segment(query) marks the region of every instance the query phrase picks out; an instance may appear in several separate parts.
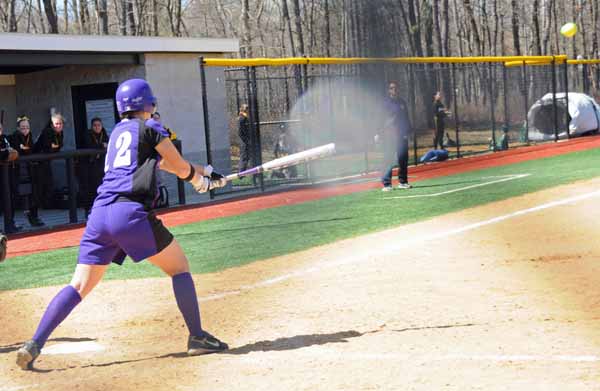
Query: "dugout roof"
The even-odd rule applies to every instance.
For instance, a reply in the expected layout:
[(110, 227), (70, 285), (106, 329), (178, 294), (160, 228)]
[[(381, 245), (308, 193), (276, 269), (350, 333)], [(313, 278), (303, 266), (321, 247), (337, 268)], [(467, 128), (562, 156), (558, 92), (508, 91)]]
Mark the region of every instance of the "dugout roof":
[(15, 74), (28, 72), (67, 65), (135, 65), (143, 63), (143, 53), (195, 53), (209, 55), (219, 55), (225, 53), (237, 53), (239, 49), (238, 39), (190, 38), (110, 36), (42, 34), (0, 33), (0, 74)]

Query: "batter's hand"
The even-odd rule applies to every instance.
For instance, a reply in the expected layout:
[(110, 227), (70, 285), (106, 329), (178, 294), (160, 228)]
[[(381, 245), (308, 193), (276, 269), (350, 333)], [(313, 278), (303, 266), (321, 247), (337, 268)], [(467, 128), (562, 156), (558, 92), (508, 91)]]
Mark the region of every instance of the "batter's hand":
[(2, 262), (5, 260), (7, 249), (7, 239), (5, 235), (1, 234), (0, 235), (0, 262)]
[(194, 188), (198, 193), (203, 193), (209, 191), (211, 182), (209, 178), (203, 176), (196, 173), (194, 177), (190, 182)]
[(211, 177), (212, 174), (214, 170), (212, 166), (212, 165), (208, 164), (210, 165), (202, 166), (203, 170), (203, 175), (207, 177)]
[(213, 171), (210, 176), (210, 190), (225, 187), (227, 184), (227, 179), (222, 175)]

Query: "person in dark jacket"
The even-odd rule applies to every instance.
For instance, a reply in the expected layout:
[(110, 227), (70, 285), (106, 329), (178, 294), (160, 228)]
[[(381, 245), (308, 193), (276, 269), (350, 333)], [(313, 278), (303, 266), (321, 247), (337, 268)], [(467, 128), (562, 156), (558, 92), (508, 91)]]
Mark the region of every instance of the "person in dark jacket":
[(435, 129), (434, 139), (434, 143), (433, 150), (437, 149), (438, 144), (440, 149), (444, 149), (444, 145), (445, 121), (445, 117), (451, 113), (447, 110), (442, 102), (442, 95), (440, 91), (437, 91), (433, 96), (433, 109)]
[(238, 120), (238, 134), (241, 140), (240, 149), (240, 157), (238, 169), (239, 173), (249, 168), (249, 161), (253, 161), (252, 144), (252, 137), (249, 116), (249, 108), (247, 104), (242, 104), (239, 111)]
[[(0, 122), (0, 162), (8, 164), (18, 158), (18, 152), (14, 149), (12, 147), (8, 138), (4, 133), (2, 124)], [(6, 219), (9, 221), (4, 230), (8, 233), (14, 233), (19, 231), (20, 229), (14, 222), (14, 215), (11, 211), (11, 215)], [(8, 181), (9, 182), (11, 198), (13, 193), (15, 177), (14, 176), (14, 164), (10, 163), (11, 165), (7, 171), (9, 176)], [(3, 206), (4, 204), (4, 191), (0, 191), (0, 210), (4, 210)]]
[[(36, 227), (45, 225), (39, 218), (38, 213), (38, 208), (41, 196), (42, 173), (38, 162), (29, 162), (27, 163), (20, 163), (15, 165), (15, 178), (13, 192), (15, 202), (13, 202), (13, 210), (16, 205), (17, 196), (22, 196), (24, 200), (25, 215), (31, 226)], [(34, 148), (33, 138), (28, 117), (24, 116), (18, 118), (17, 123), (17, 130), (12, 136), (11, 143), (20, 155), (18, 156), (27, 156), (33, 154)]]
[[(64, 127), (64, 117), (59, 113), (53, 113), (49, 122), (40, 134), (35, 144), (35, 153), (59, 153), (63, 146), (64, 135), (63, 131)], [(42, 197), (40, 200), (42, 205), (47, 208), (54, 207), (53, 197), (54, 195), (54, 188), (53, 173), (51, 161), (40, 162), (39, 168), (41, 183), (41, 190), (40, 194)]]
[(411, 126), (408, 113), (408, 107), (405, 101), (398, 94), (398, 83), (391, 81), (388, 86), (388, 95), (383, 102), (384, 116), (384, 124), (381, 130), (382, 136), (375, 135), (376, 140), (382, 137), (384, 146), (384, 165), (383, 170), (384, 174), (382, 178), (383, 191), (389, 191), (393, 189), (391, 180), (393, 167), (398, 165), (398, 189), (409, 189), (412, 187), (408, 182), (408, 138), (411, 131)]
[(64, 126), (64, 118), (59, 112), (51, 115), (50, 121), (42, 131), (36, 142), (36, 152), (47, 153), (54, 153), (58, 152), (62, 149), (64, 142), (64, 136), (63, 132)]
[[(102, 182), (104, 175), (104, 153), (98, 153), (98, 154), (83, 158), (82, 165), (83, 172), (81, 178), (83, 200), (86, 217), (88, 216), (93, 202), (97, 194), (97, 190)], [(96, 149), (106, 151), (109, 138), (106, 130), (103, 126), (101, 119), (96, 117), (91, 120), (91, 128), (84, 134), (84, 143), (83, 147), (87, 149)]]

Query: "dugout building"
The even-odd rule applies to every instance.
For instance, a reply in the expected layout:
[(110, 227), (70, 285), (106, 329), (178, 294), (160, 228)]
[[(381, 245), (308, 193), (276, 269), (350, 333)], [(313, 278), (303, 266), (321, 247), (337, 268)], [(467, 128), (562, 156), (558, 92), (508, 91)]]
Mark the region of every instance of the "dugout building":
[[(205, 162), (206, 153), (199, 60), (200, 56), (217, 57), (239, 52), (238, 39), (181, 38), (21, 34), (17, 33), (0, 33), (0, 107), (5, 133), (12, 133), (15, 129), (17, 115), (27, 115), (30, 119), (33, 136), (37, 136), (47, 123), (52, 110), (60, 112), (65, 116), (64, 150), (74, 150), (81, 144), (83, 134), (90, 126), (91, 117), (100, 117), (109, 132), (118, 120), (114, 97), (118, 84), (126, 79), (140, 77), (149, 81), (158, 100), (158, 108), (164, 124), (175, 131), (182, 142), (185, 157), (200, 163)], [(228, 129), (229, 118), (225, 118), (225, 93), (223, 68), (207, 68), (207, 92), (210, 96), (209, 109), (212, 129)], [(225, 132), (213, 132), (210, 139), (213, 164), (224, 172), (229, 171), (229, 134)], [(63, 186), (66, 179), (59, 175), (55, 175), (56, 186)], [(55, 160), (54, 165), (65, 164)]]

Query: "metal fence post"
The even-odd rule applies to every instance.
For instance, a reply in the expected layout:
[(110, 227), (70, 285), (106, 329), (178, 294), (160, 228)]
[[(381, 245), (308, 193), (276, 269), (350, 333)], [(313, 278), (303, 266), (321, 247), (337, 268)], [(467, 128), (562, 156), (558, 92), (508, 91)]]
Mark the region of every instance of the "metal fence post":
[(522, 66), (523, 82), (522, 89), (524, 96), (524, 103), (525, 125), (525, 140), (528, 145), (529, 143), (528, 133), (529, 131), (529, 124), (528, 115), (529, 109), (528, 98), (529, 100), (528, 91), (528, 75), (526, 63), (527, 62), (523, 61)]
[[(364, 64), (358, 64), (359, 70), (359, 84), (362, 89), (366, 89), (368, 85), (369, 77), (369, 72), (365, 72), (364, 69), (365, 68)], [(364, 172), (368, 172), (369, 167), (368, 150), (370, 136), (366, 132), (363, 142), (364, 142), (364, 160), (365, 168)], [(365, 128), (365, 122), (363, 118), (361, 118), (361, 127)]]
[(12, 222), (11, 215), (12, 217), (11, 192), (9, 176), (9, 164), (0, 164), (0, 174), (2, 182), (3, 209), (4, 230), (7, 231)]
[(504, 123), (505, 129), (508, 129), (510, 124), (509, 115), (510, 117), (508, 103), (507, 82), (507, 67), (504, 65), (502, 65), (503, 88), (503, 92), (504, 114)]
[(551, 69), (553, 71), (551, 72), (552, 78), (552, 86), (553, 106), (554, 126), (554, 130), (555, 142), (559, 141), (558, 140), (558, 112), (556, 94), (557, 90), (556, 75), (556, 61), (554, 55), (553, 57)]
[[(254, 130), (252, 133), (253, 154), (255, 158), (253, 160), (255, 165), (257, 166), (262, 164), (262, 151), (260, 129), (260, 121), (258, 100), (258, 96), (256, 74), (256, 67), (252, 66), (249, 70), (249, 89), (250, 99), (249, 103), (250, 105), (250, 121)], [(263, 173), (258, 174), (259, 184), (261, 191), (264, 191), (264, 178)]]
[(458, 101), (457, 103), (458, 97), (457, 91), (456, 74), (456, 67), (454, 62), (451, 65), (452, 90), (452, 96), (454, 107), (454, 120), (455, 126), (456, 148), (457, 158), (460, 158), (460, 150), (459, 129), (459, 122)]
[(409, 83), (410, 97), (411, 101), (410, 103), (411, 109), (411, 113), (412, 121), (411, 119), (413, 142), (413, 150), (414, 166), (418, 165), (418, 147), (416, 127), (415, 125), (416, 123), (416, 98), (414, 70), (414, 64), (409, 63)]
[[(177, 183), (178, 197), (179, 203), (180, 205), (184, 205), (186, 204), (186, 200), (184, 182), (181, 178), (177, 178)], [(180, 140), (173, 140), (173, 143), (181, 155), (183, 156), (182, 148), (182, 144)]]
[[(204, 57), (200, 57), (200, 66), (201, 88), (202, 99), (203, 119), (205, 133), (206, 155), (207, 164), (212, 164), (211, 140), (210, 139), (210, 128), (208, 106), (207, 90), (206, 77), (206, 73)], [(214, 190), (209, 190), (209, 197), (211, 200), (214, 196)]]
[(77, 194), (75, 190), (75, 181), (74, 158), (66, 158), (66, 170), (69, 199), (69, 219), (70, 223), (77, 223)]
[(496, 137), (495, 132), (496, 128), (495, 111), (495, 92), (494, 88), (495, 76), (495, 69), (492, 63), (488, 63), (489, 75), (489, 80), (488, 78), (489, 86), (490, 102), (490, 106), (491, 112), (490, 112), (492, 124), (492, 151), (496, 152)]
[(588, 64), (582, 64), (581, 67), (583, 83), (583, 89), (585, 94), (589, 95), (590, 86), (588, 76)]
[(241, 106), (241, 105), (239, 93), (239, 83), (238, 79), (235, 79), (234, 81), (236, 97), (236, 109), (238, 112)]
[(563, 68), (564, 80), (565, 88), (566, 110), (566, 130), (567, 138), (570, 139), (570, 133), (569, 124), (570, 122), (569, 117), (570, 119), (569, 110), (569, 92), (568, 71), (568, 64), (566, 60), (564, 61)]

